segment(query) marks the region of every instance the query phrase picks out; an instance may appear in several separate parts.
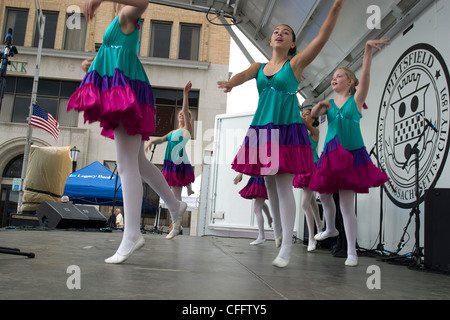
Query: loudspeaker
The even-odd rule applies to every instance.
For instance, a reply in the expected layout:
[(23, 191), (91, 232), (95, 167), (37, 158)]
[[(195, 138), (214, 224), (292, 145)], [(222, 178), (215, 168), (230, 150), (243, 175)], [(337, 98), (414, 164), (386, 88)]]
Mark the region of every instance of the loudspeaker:
[(88, 217), (88, 221), (86, 227), (89, 228), (100, 228), (104, 227), (107, 221), (107, 220), (103, 214), (95, 208), (90, 206), (88, 206), (76, 205), (75, 207)]
[(424, 237), (424, 263), (425, 267), (438, 271), (450, 272), (450, 252), (448, 245), (450, 242), (450, 189), (430, 189), (425, 191), (425, 220)]
[(55, 202), (49, 202), (45, 201), (40, 204), (36, 211), (37, 216), (41, 225), (53, 229), (84, 228), (99, 228), (104, 226), (106, 222), (106, 218), (97, 210), (86, 206), (82, 206), (81, 210), (76, 206), (72, 204)]

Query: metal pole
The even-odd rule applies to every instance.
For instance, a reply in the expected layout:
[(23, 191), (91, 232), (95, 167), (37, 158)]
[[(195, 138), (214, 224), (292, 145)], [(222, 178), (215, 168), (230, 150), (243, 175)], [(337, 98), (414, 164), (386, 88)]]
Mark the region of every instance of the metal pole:
[(32, 139), (32, 128), (31, 123), (30, 125), (33, 109), (33, 105), (36, 104), (36, 99), (38, 87), (39, 76), (42, 51), (43, 40), (45, 27), (45, 17), (42, 13), (40, 5), (39, 0), (35, 0), (36, 7), (37, 11), (37, 23), (39, 35), (39, 41), (37, 54), (36, 59), (36, 64), (33, 85), (32, 91), (31, 102), (29, 108), (28, 124), (26, 140), (24, 155), (21, 175), (22, 187), (19, 193), (17, 212), (21, 212), (21, 207), (23, 203), (23, 191), (26, 174), (29, 155)]

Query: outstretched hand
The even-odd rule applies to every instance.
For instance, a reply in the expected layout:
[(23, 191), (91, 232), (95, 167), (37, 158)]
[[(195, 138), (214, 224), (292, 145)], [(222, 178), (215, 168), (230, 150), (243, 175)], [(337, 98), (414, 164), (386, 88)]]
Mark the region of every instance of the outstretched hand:
[(102, 1), (103, 0), (86, 0), (84, 6), (84, 13), (86, 18), (88, 22), (93, 19), (95, 10), (99, 7)]
[(192, 88), (192, 84), (190, 80), (185, 86), (184, 91), (184, 93), (188, 93), (191, 89)]
[(376, 39), (367, 41), (367, 43), (366, 43), (369, 47), (374, 48), (378, 50), (379, 50), (383, 49), (380, 47), (383, 45), (390, 45), (390, 39), (386, 37), (381, 38), (383, 39)]
[(321, 110), (325, 110), (327, 111), (331, 108), (331, 104), (330, 104), (329, 100), (323, 100), (318, 103), (319, 107)]
[(231, 91), (233, 87), (229, 81), (218, 81), (217, 84), (218, 84), (218, 88), (220, 89), (224, 89), (225, 94), (226, 93), (231, 92)]
[(151, 148), (153, 144), (153, 143), (151, 140), (149, 141), (145, 144), (145, 152), (148, 152)]

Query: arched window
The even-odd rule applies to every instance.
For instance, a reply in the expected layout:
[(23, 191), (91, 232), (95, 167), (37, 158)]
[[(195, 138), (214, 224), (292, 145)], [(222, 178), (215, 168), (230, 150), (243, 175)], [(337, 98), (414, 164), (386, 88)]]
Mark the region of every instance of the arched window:
[(5, 168), (3, 172), (2, 177), (9, 178), (21, 178), (23, 160), (24, 156), (23, 154), (22, 154), (15, 157), (11, 160), (8, 163)]

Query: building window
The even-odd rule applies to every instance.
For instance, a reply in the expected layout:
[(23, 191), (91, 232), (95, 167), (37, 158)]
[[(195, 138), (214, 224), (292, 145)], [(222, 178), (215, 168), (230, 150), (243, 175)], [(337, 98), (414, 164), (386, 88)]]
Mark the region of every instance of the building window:
[(64, 42), (64, 50), (84, 51), (85, 49), (86, 34), (87, 28), (87, 24), (85, 16), (79, 13), (76, 12), (66, 15), (66, 20)]
[(170, 50), (171, 33), (172, 29), (172, 22), (155, 21), (151, 21), (151, 26), (150, 49), (149, 56), (154, 57), (165, 58), (169, 58)]
[(13, 8), (6, 8), (6, 22), (4, 27), (2, 39), (2, 44), (9, 28), (12, 28), (13, 31), (12, 36), (13, 34), (12, 44), (18, 46), (23, 46), (25, 42), (26, 29), (28, 18), (28, 10), (19, 9)]
[(180, 36), (178, 58), (181, 59), (188, 60), (192, 60), (199, 61), (200, 37), (200, 32), (201, 28), (199, 25), (181, 24), (180, 27)]
[[(39, 82), (36, 104), (51, 114), (58, 121), (61, 126), (77, 127), (78, 123), (78, 114), (76, 110), (66, 111), (68, 101), (70, 97), (76, 90), (81, 82), (69, 81), (65, 81), (46, 79), (40, 79)], [(33, 83), (33, 78), (17, 77), (8, 77), (7, 81), (8, 83), (7, 90), (5, 90), (5, 96), (2, 102), (1, 119), (10, 119), (11, 122), (23, 123), (27, 123), (27, 119), (29, 115), (29, 109), (31, 101), (31, 95)]]
[[(173, 130), (178, 128), (178, 114), (181, 110), (183, 101), (183, 89), (173, 89), (153, 88), (155, 98), (155, 102), (157, 110), (156, 115), (156, 129), (155, 136), (163, 136)], [(189, 95), (189, 109), (191, 112), (191, 122), (194, 129), (194, 124), (198, 117), (199, 91), (190, 90)], [(195, 131), (192, 134), (192, 139), (195, 139)]]
[(7, 178), (21, 178), (23, 160), (24, 156), (23, 154), (22, 154), (15, 157), (11, 160), (8, 163), (5, 167), (3, 172), (2, 177)]
[[(45, 26), (44, 30), (43, 43), (42, 47), (45, 48), (54, 49), (55, 39), (57, 27), (58, 17), (58, 12), (43, 11), (43, 15), (45, 16)], [(35, 27), (34, 47), (38, 47), (39, 43), (39, 29), (37, 25)]]

